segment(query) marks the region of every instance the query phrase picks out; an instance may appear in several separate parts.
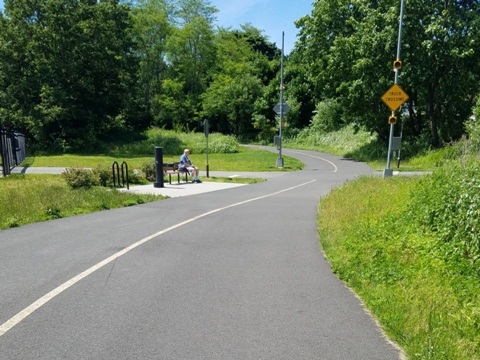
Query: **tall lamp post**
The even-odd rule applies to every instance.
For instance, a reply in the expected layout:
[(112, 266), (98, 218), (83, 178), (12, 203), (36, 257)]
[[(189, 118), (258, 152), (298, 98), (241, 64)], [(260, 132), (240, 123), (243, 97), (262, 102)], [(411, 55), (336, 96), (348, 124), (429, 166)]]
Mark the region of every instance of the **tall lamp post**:
[(278, 115), (280, 120), (279, 127), (279, 135), (274, 137), (274, 142), (277, 147), (279, 151), (279, 157), (277, 158), (276, 165), (277, 167), (282, 168), (284, 167), (284, 160), (282, 157), (282, 131), (284, 116), (290, 109), (290, 107), (284, 100), (283, 94), (284, 90), (284, 70), (283, 72), (284, 66), (284, 32), (282, 32), (282, 42), (281, 65), (281, 69), (280, 92), (280, 101), (273, 108), (274, 112)]
[(279, 137), (279, 156), (276, 163), (277, 167), (282, 168), (284, 167), (284, 160), (282, 156), (282, 123), (283, 123), (285, 108), (283, 99), (284, 83), (284, 77), (283, 79), (284, 73), (284, 32), (282, 32), (282, 40), (281, 63), (281, 69), (280, 92), (280, 102), (279, 100), (280, 110)]

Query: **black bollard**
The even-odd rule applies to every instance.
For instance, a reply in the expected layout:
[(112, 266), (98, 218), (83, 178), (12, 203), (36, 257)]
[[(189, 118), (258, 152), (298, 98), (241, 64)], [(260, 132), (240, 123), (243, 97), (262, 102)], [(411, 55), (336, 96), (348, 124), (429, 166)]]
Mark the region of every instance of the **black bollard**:
[(163, 148), (161, 147), (155, 147), (155, 164), (156, 170), (155, 175), (156, 173), (156, 179), (154, 185), (155, 188), (162, 188), (164, 187), (163, 168)]

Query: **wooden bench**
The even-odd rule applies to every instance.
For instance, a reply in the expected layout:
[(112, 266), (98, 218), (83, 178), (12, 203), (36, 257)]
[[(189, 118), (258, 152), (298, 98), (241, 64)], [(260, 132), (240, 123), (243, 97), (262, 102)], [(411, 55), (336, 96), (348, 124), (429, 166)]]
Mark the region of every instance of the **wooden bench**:
[(177, 175), (177, 181), (179, 185), (180, 183), (180, 176), (181, 174), (185, 174), (185, 182), (188, 182), (188, 175), (190, 175), (187, 169), (179, 169), (179, 162), (175, 162), (177, 163), (164, 163), (163, 166), (163, 172), (164, 176), (167, 175), (169, 176), (169, 183), (172, 184), (172, 175)]

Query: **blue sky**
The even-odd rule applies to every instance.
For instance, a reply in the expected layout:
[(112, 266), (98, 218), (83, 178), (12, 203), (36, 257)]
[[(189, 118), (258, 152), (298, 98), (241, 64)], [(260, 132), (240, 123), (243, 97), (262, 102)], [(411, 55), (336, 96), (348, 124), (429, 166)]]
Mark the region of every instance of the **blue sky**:
[[(239, 29), (241, 24), (250, 23), (255, 27), (263, 31), (270, 41), (276, 44), (280, 49), (282, 42), (282, 30), (285, 34), (285, 53), (288, 54), (292, 49), (296, 40), (297, 30), (294, 25), (294, 21), (297, 20), (303, 16), (311, 13), (313, 6), (313, 0), (216, 0), (210, 0), (212, 4), (220, 11), (217, 14), (217, 25), (224, 27), (230, 27), (233, 29)], [(3, 9), (3, 0), (0, 0), (0, 8)]]
[(294, 22), (305, 15), (310, 14), (313, 8), (313, 0), (232, 0), (211, 0), (211, 3), (220, 11), (217, 14), (218, 25), (235, 29), (239, 28), (241, 24), (248, 22), (257, 28), (264, 31), (264, 35), (268, 36), (269, 40), (274, 43), (280, 48), (282, 43), (282, 30), (285, 34), (285, 53), (289, 53), (292, 49), (296, 40), (297, 30), (295, 27)]

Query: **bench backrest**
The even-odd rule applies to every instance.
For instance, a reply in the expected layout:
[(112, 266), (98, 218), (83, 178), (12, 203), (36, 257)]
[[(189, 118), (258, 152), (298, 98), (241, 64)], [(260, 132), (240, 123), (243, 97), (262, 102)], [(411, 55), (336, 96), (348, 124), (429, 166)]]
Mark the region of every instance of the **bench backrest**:
[(163, 163), (163, 171), (176, 171), (178, 168), (178, 163)]
[(187, 169), (181, 169), (179, 168), (180, 162), (177, 162), (173, 163), (163, 163), (163, 170), (164, 172), (169, 171), (185, 172), (189, 173)]

